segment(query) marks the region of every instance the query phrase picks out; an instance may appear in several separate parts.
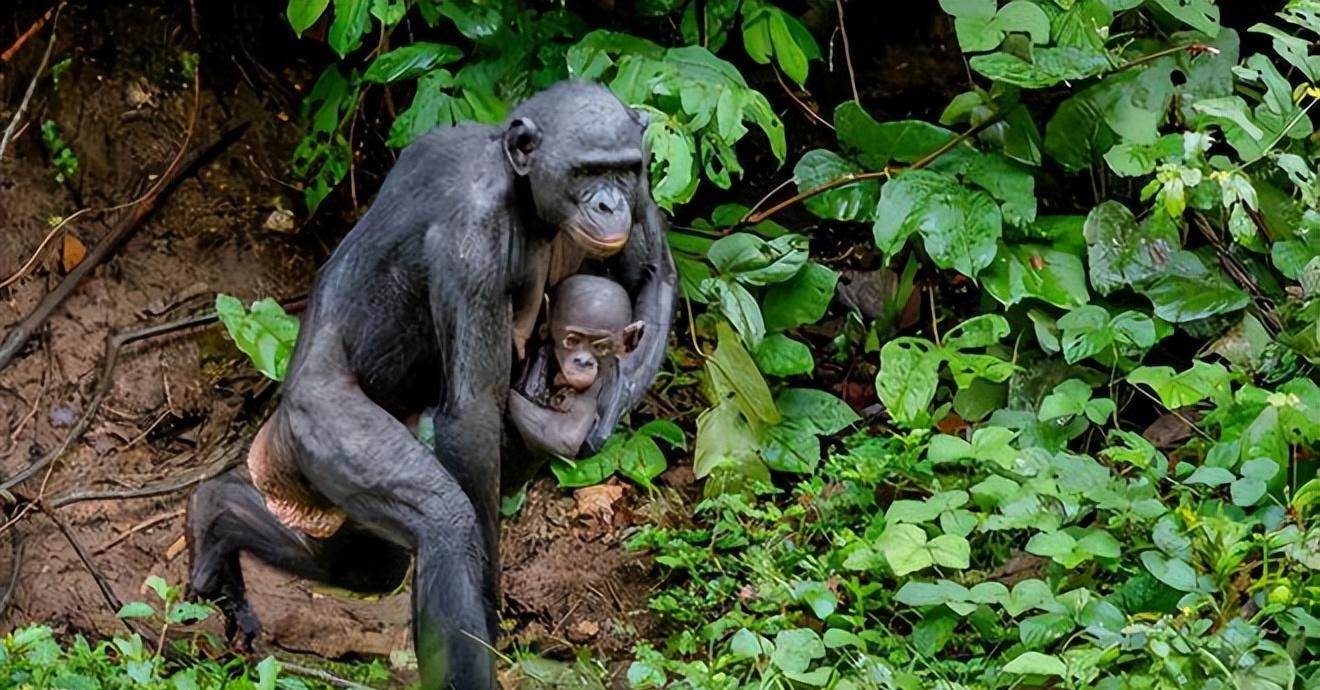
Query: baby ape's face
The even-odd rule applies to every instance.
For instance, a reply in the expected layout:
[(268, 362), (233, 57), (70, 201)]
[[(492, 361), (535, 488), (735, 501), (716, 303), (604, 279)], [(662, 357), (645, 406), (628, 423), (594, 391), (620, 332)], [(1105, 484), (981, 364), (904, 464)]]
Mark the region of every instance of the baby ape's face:
[(644, 325), (641, 321), (627, 324), (616, 330), (593, 328), (571, 323), (572, 319), (563, 319), (552, 316), (551, 331), (560, 373), (565, 383), (577, 391), (585, 391), (593, 385), (599, 375), (601, 364), (611, 358), (621, 357), (634, 349), (640, 340)]

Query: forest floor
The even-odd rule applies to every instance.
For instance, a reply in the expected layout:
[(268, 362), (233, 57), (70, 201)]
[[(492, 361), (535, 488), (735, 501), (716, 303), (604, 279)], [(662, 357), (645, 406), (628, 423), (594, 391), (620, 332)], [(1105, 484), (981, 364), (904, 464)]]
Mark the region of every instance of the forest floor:
[[(106, 339), (113, 334), (204, 312), (219, 291), (247, 300), (305, 294), (330, 242), (288, 227), (278, 209), (298, 207), (301, 194), (280, 176), (298, 137), (296, 111), (241, 75), (230, 84), (210, 85), (203, 69), (191, 146), (211, 137), (233, 118), (251, 123), (241, 138), (179, 184), (114, 254), (84, 281), (0, 376), (0, 470), (7, 478), (60, 445), (89, 404), (99, 379)], [(134, 200), (178, 152), (194, 112), (194, 93), (181, 67), (183, 25), (172, 11), (123, 5), (92, 17), (67, 8), (60, 18), (53, 64), (72, 57), (53, 91), (45, 82), (0, 166), (0, 281), (28, 262), (56, 219), (83, 207), (104, 208)], [(22, 495), (49, 499), (80, 491), (125, 491), (205, 472), (211, 463), (240, 460), (272, 391), (226, 339), (221, 326), (213, 325), (128, 346), (112, 373), (114, 385), (90, 425), (50, 469), (17, 489)], [(604, 658), (620, 658), (654, 625), (645, 614), (650, 565), (622, 547), (621, 536), (631, 522), (632, 488), (614, 484), (571, 494), (546, 482), (533, 488), (519, 516), (505, 522), (503, 545), (505, 612), (509, 641), (551, 656), (587, 646)], [(336, 659), (375, 655), (408, 659), (408, 593), (366, 602), (315, 591), (309, 584), (245, 559), (250, 595), (265, 624), (265, 642), (273, 648)], [(183, 517), (191, 486), (162, 496), (83, 501), (56, 511), (121, 601), (143, 599), (142, 582), (152, 574), (178, 585), (188, 580)], [(15, 571), (10, 539), (21, 544), (14, 589), (0, 620), (4, 628), (41, 621), (64, 633), (118, 634), (123, 630), (86, 567), (51, 520), (35, 512), (2, 527), (0, 579)], [(90, 248), (109, 231), (117, 212), (67, 225), (72, 241), (57, 242), (21, 280), (0, 291), (0, 333), (18, 323), (78, 259), (78, 244)], [(36, 69), (45, 45), (44, 32), (0, 68), (0, 96), (6, 125)], [(79, 163), (79, 173), (61, 185), (42, 142), (41, 122), (55, 121)], [(292, 69), (279, 77), (298, 83), (307, 77)]]
[[(192, 122), (190, 149), (238, 119), (250, 124), (239, 139), (181, 181), (123, 244), (79, 286), (0, 376), (0, 476), (9, 477), (61, 445), (93, 400), (109, 335), (203, 313), (220, 292), (248, 300), (301, 296), (359, 208), (332, 208), (299, 225), (286, 209), (301, 209), (301, 193), (285, 175), (299, 137), (297, 104), (313, 73), (276, 42), (255, 56), (247, 49), (263, 40), (233, 41), (241, 29), (201, 26), (205, 44), (197, 99), (183, 65), (199, 40), (187, 2), (162, 7), (122, 4), (63, 10), (48, 75), (0, 165), (0, 281), (21, 271), (58, 220), (81, 208), (108, 208), (135, 200), (178, 153)], [(217, 324), (130, 344), (111, 373), (113, 385), (88, 427), (49, 469), (17, 488), (23, 496), (53, 499), (85, 491), (126, 492), (238, 465), (275, 392), (232, 345)], [(656, 579), (649, 560), (622, 545), (631, 527), (676, 511), (620, 482), (569, 492), (541, 479), (516, 517), (505, 521), (502, 548), (505, 635), (502, 647), (568, 660), (584, 647), (600, 660), (625, 660), (634, 644), (663, 634), (645, 604)], [(0, 526), (0, 588), (11, 571), (16, 584), (0, 606), (0, 627), (41, 621), (62, 633), (119, 634), (124, 628), (98, 591), (91, 568), (104, 578), (120, 601), (143, 599), (142, 581), (155, 574), (176, 585), (188, 581), (183, 512), (190, 486), (158, 496), (81, 501), (54, 510), (89, 556), (90, 570), (50, 518), (34, 511)], [(345, 598), (245, 559), (249, 594), (265, 625), (265, 646), (337, 660), (381, 656), (398, 662), (401, 677), (409, 677), (408, 593), (370, 601)], [(859, 87), (863, 98), (897, 118), (949, 97), (964, 69), (942, 42), (908, 38), (909, 44), (877, 43)], [(117, 220), (121, 211), (81, 216), (20, 280), (0, 289), (0, 333), (20, 322)], [(0, 125), (8, 124), (41, 61), (48, 26), (0, 65)], [(80, 167), (62, 183), (42, 141), (42, 123), (56, 123)], [(750, 202), (789, 171), (757, 164), (744, 183)], [(803, 140), (832, 141), (832, 134), (792, 108), (782, 114)], [(342, 206), (366, 201), (378, 180), (356, 170)], [(0, 50), (12, 44), (45, 5), (0, 28)], [(666, 486), (691, 495), (693, 473), (684, 465), (663, 476)], [(386, 150), (376, 133), (363, 151)], [(622, 663), (614, 663), (614, 685), (623, 688)], [(858, 238), (824, 238), (846, 249)]]

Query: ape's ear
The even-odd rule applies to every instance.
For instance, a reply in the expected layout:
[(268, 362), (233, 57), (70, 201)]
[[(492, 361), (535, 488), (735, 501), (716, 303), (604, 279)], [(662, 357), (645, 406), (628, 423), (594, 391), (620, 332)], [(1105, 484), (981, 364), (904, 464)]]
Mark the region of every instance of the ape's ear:
[(639, 125), (644, 132), (648, 127), (650, 122), (650, 116), (649, 112), (641, 109), (632, 108), (634, 109), (630, 109), (633, 118)]
[(504, 138), (505, 153), (515, 172), (521, 176), (527, 175), (531, 166), (530, 157), (539, 145), (541, 141), (541, 134), (536, 124), (529, 118), (517, 118), (511, 123), (505, 133)]
[(636, 349), (644, 335), (645, 325), (645, 321), (637, 321), (624, 328), (622, 342), (624, 354), (629, 353)]

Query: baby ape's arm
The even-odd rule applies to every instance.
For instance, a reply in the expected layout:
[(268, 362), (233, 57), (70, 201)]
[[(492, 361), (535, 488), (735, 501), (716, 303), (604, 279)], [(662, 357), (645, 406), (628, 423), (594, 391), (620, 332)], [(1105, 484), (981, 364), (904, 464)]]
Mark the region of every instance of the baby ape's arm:
[(663, 362), (672, 321), (674, 292), (677, 279), (677, 273), (664, 235), (666, 224), (660, 210), (648, 196), (643, 203), (642, 222), (634, 227), (627, 245), (612, 262), (618, 280), (635, 296), (633, 318), (645, 322), (645, 330), (639, 347), (612, 370), (599, 397), (597, 422), (586, 440), (587, 451), (595, 453), (600, 450), (613, 432), (619, 421), (636, 406), (653, 382)]

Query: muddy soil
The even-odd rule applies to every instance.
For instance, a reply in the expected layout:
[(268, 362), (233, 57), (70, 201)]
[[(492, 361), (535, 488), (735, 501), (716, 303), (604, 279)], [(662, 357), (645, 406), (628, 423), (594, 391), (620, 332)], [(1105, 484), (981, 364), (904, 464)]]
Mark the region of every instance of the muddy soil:
[[(52, 56), (59, 82), (44, 78), (0, 166), (0, 281), (20, 271), (57, 220), (83, 207), (104, 208), (133, 201), (176, 154), (194, 117), (192, 141), (206, 140), (233, 118), (251, 122), (243, 137), (178, 185), (117, 252), (90, 275), (0, 376), (0, 475), (10, 476), (60, 444), (92, 396), (107, 335), (202, 312), (221, 291), (248, 300), (299, 295), (308, 289), (316, 267), (351, 224), (354, 209), (332, 210), (297, 228), (285, 228), (276, 210), (302, 208), (285, 163), (298, 138), (295, 95), (314, 74), (295, 59), (257, 55), (253, 44), (199, 43), (187, 2), (65, 7)], [(269, 400), (271, 388), (242, 361), (218, 326), (133, 344), (119, 359), (112, 390), (87, 431), (51, 469), (18, 488), (24, 497), (57, 497), (75, 491), (122, 491), (189, 476), (227, 445), (239, 456)], [(575, 496), (544, 482), (533, 489), (519, 517), (506, 522), (503, 543), (506, 643), (572, 659), (573, 648), (593, 648), (604, 658), (620, 658), (655, 626), (644, 613), (650, 566), (620, 546), (636, 497), (622, 486), (601, 487)], [(249, 592), (265, 624), (266, 643), (278, 649), (349, 658), (409, 650), (407, 593), (369, 602), (316, 591), (308, 584), (248, 561)], [(182, 512), (188, 489), (154, 497), (85, 501), (57, 510), (120, 600), (142, 599), (141, 582), (154, 573), (175, 584), (187, 581)], [(22, 545), (15, 586), (0, 617), (3, 628), (40, 621), (62, 632), (121, 633), (121, 627), (71, 546), (46, 516), (31, 512), (0, 532), (0, 588), (13, 567), (10, 539)], [(0, 291), (0, 334), (22, 319), (78, 259), (78, 244), (90, 248), (112, 226), (117, 213), (83, 215), (21, 279)], [(0, 65), (0, 127), (9, 123), (36, 69), (50, 34), (47, 25)], [(61, 184), (42, 140), (42, 122), (56, 123), (80, 167)], [(22, 3), (0, 27), (0, 50), (9, 47), (50, 4)], [(281, 3), (236, 3), (266, 26), (278, 25)], [(201, 51), (200, 96), (196, 101), (184, 67), (186, 51)], [(236, 33), (202, 17), (202, 34)], [(366, 200), (371, 182), (359, 180), (358, 197)]]

